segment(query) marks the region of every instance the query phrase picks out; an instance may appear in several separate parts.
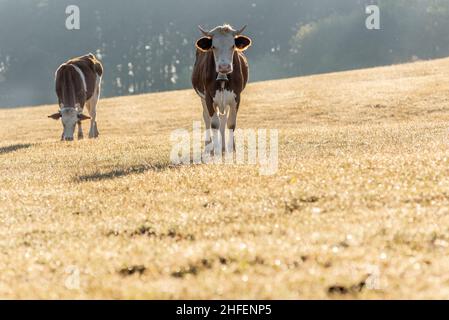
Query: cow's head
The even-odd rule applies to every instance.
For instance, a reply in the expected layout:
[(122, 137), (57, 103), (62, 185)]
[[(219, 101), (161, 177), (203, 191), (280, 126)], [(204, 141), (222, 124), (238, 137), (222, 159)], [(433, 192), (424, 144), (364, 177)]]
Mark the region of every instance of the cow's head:
[(80, 112), (79, 112), (77, 108), (67, 107), (62, 107), (59, 112), (49, 116), (49, 118), (57, 120), (61, 119), (63, 126), (63, 132), (61, 140), (66, 141), (73, 141), (74, 133), (77, 123), (84, 120), (90, 119), (90, 117), (86, 116)]
[(225, 25), (217, 27), (211, 31), (207, 31), (199, 27), (204, 36), (196, 42), (196, 46), (200, 51), (205, 52), (212, 51), (215, 59), (216, 72), (220, 74), (229, 74), (233, 72), (233, 58), (235, 51), (245, 51), (251, 44), (251, 39), (240, 34), (245, 30), (246, 26), (239, 30), (234, 30), (230, 25)]

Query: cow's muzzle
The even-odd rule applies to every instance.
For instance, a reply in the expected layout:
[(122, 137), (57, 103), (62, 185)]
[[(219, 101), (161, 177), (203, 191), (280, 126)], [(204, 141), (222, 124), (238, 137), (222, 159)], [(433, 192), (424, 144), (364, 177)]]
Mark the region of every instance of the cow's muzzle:
[(220, 64), (218, 67), (218, 72), (224, 74), (228, 74), (232, 73), (233, 69), (232, 71), (232, 65), (230, 64)]

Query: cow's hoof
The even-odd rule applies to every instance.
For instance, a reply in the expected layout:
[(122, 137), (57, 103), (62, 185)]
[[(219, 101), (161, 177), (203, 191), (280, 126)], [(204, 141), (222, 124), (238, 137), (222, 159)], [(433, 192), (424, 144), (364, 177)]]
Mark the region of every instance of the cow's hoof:
[(78, 135), (78, 140), (83, 140), (84, 138), (84, 136), (82, 135)]
[(89, 139), (95, 139), (99, 137), (99, 133), (96, 129), (93, 133), (89, 133)]
[(232, 151), (226, 151), (223, 155), (223, 156), (227, 163), (228, 162), (233, 162), (234, 160), (234, 152)]

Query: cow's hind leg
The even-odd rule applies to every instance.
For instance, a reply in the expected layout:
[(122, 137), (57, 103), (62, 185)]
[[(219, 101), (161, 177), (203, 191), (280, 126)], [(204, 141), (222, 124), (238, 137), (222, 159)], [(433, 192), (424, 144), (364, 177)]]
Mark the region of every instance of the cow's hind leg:
[(97, 127), (96, 116), (97, 106), (100, 95), (101, 78), (98, 77), (95, 91), (92, 97), (87, 104), (88, 109), (90, 117), (91, 117), (91, 124), (89, 134), (89, 139), (98, 138), (99, 134), (98, 128)]
[(99, 134), (97, 127), (96, 116), (96, 106), (95, 102), (91, 100), (87, 104), (88, 109), (90, 117), (91, 117), (91, 121), (89, 133), (89, 138), (91, 139), (98, 138)]

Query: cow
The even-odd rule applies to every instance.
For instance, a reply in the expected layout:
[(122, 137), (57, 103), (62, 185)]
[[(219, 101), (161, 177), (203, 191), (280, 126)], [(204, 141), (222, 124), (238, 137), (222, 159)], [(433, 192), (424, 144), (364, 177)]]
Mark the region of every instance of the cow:
[[(92, 54), (88, 54), (80, 57), (74, 58), (61, 65), (57, 70), (55, 75), (56, 91), (59, 103), (59, 112), (48, 117), (55, 120), (61, 119), (63, 126), (62, 141), (73, 141), (74, 131), (78, 123), (78, 139), (83, 139), (82, 121), (90, 119), (91, 122), (89, 134), (89, 138), (93, 139), (99, 136), (96, 119), (97, 105), (100, 95), (101, 83), (103, 72), (103, 67), (100, 61)], [(86, 104), (89, 116), (83, 115), (83, 109)]]
[[(211, 147), (217, 152), (228, 153), (235, 151), (234, 132), (236, 128), (237, 115), (241, 100), (241, 94), (247, 85), (249, 69), (247, 60), (243, 52), (251, 46), (252, 40), (242, 34), (246, 26), (237, 31), (229, 25), (217, 26), (209, 32), (198, 26), (203, 36), (196, 42), (196, 59), (193, 70), (192, 83), (194, 89), (201, 99), (203, 108), (203, 114), (206, 130), (205, 142), (206, 146), (206, 152), (212, 152)], [(228, 130), (228, 144), (225, 137), (226, 126)], [(211, 128), (213, 132), (213, 142), (211, 136)]]

